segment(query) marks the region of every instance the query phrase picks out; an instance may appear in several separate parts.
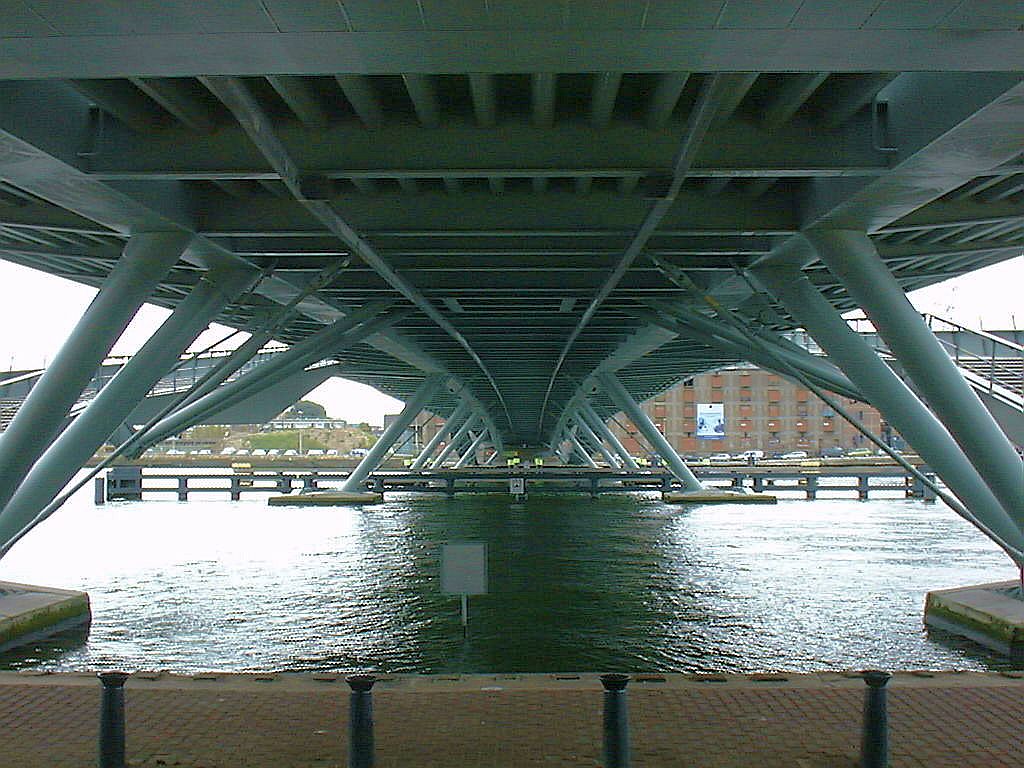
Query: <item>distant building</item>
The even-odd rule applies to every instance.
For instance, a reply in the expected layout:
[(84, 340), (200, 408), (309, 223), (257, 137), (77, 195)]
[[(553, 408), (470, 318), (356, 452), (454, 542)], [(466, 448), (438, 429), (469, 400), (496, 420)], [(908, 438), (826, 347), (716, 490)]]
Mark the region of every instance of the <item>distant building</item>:
[[(875, 446), (810, 391), (780, 376), (752, 367), (735, 367), (697, 376), (647, 401), (642, 407), (679, 454), (701, 456), (717, 453), (738, 453), (748, 450), (762, 450), (769, 454), (800, 450), (816, 455), (836, 449), (848, 450)], [(834, 395), (835, 399), (871, 432), (891, 441), (893, 447), (904, 448), (904, 442), (892, 432), (876, 410), (867, 404)], [(648, 451), (632, 424), (620, 413), (610, 425), (633, 455), (645, 455)], [(713, 437), (697, 437), (699, 414), (718, 414), (719, 408), (708, 406), (719, 406), (724, 417), (723, 429)], [(708, 428), (702, 434), (712, 433)]]
[(322, 418), (318, 419), (298, 418), (279, 418), (268, 422), (264, 425), (264, 429), (271, 430), (321, 429), (340, 429), (349, 427), (347, 421), (340, 419), (328, 419)]

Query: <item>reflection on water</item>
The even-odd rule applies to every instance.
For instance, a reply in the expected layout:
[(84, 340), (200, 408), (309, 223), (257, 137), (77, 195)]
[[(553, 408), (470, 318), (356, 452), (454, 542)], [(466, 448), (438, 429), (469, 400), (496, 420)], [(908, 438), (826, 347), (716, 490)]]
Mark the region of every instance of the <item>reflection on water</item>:
[[(0, 578), (89, 591), (95, 616), (87, 637), (70, 635), (0, 657), (0, 667), (78, 669), (111, 666), (182, 671), (368, 669), (420, 672), (627, 669), (694, 671), (808, 670), (863, 667), (991, 669), (1008, 662), (944, 633), (926, 632), (920, 618), (926, 590), (1014, 577), (1013, 567), (998, 549), (942, 505), (900, 500), (783, 501), (776, 507), (713, 506), (688, 509), (663, 504), (655, 496), (602, 497), (533, 495), (525, 504), (513, 504), (507, 496), (395, 497), (380, 505), (357, 508), (270, 508), (260, 499), (128, 502), (96, 507), (81, 493), (66, 508), (17, 546), (0, 564)], [(470, 637), (462, 639), (458, 599), (439, 594), (439, 544), (459, 540), (483, 540), (490, 546), (489, 595), (470, 599)]]

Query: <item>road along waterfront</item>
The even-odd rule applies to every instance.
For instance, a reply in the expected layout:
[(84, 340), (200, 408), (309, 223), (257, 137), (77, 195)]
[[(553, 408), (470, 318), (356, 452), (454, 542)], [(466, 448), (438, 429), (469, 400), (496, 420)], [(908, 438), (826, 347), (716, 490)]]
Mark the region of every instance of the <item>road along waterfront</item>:
[[(68, 670), (101, 668), (260, 671), (376, 670), (383, 672), (524, 672), (609, 669), (694, 672), (820, 671), (871, 667), (987, 670), (1009, 668), (1010, 662), (958, 638), (922, 627), (924, 593), (931, 589), (1014, 578), (1013, 567), (992, 543), (942, 505), (912, 500), (784, 500), (772, 507), (716, 506), (687, 508), (663, 503), (653, 494), (605, 497), (533, 495), (521, 505), (504, 495), (458, 496), (453, 499), (395, 495), (377, 506), (328, 508), (268, 508), (264, 499), (120, 502), (94, 508), (87, 488), (0, 561), (0, 578), (89, 591), (94, 617), (91, 630), (8, 653), (0, 659), (2, 668)], [(459, 600), (439, 593), (440, 545), (447, 541), (482, 541), (488, 543), (490, 595), (470, 598), (469, 637), (461, 637)]]

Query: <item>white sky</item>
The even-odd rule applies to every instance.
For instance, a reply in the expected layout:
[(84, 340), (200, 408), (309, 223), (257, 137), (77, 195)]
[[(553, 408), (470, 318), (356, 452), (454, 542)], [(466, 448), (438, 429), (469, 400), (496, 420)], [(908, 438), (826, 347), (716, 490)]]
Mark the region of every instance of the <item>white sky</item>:
[[(94, 289), (0, 260), (0, 284), (3, 288), (3, 298), (0, 304), (0, 370), (41, 367), (53, 356), (95, 294)], [(967, 326), (991, 330), (1024, 327), (1024, 255), (958, 278), (910, 294), (911, 301), (919, 311), (932, 313)], [(335, 378), (316, 389), (307, 397), (323, 404), (331, 417), (380, 425), (385, 414), (398, 412), (402, 406), (400, 402), (364, 385)], [(167, 310), (147, 305), (142, 309), (114, 347), (113, 354), (129, 354), (135, 352), (168, 314)], [(228, 333), (230, 329), (216, 326), (198, 339), (192, 349), (200, 349)]]

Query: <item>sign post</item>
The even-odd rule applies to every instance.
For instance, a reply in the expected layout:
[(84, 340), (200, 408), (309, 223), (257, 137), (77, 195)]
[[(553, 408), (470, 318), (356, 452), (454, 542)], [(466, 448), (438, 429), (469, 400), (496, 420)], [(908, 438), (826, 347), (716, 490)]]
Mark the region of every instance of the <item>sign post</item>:
[(461, 595), (461, 619), (464, 635), (468, 635), (468, 596), (487, 594), (487, 544), (479, 542), (463, 542), (442, 545), (441, 556), (441, 587), (443, 594)]

